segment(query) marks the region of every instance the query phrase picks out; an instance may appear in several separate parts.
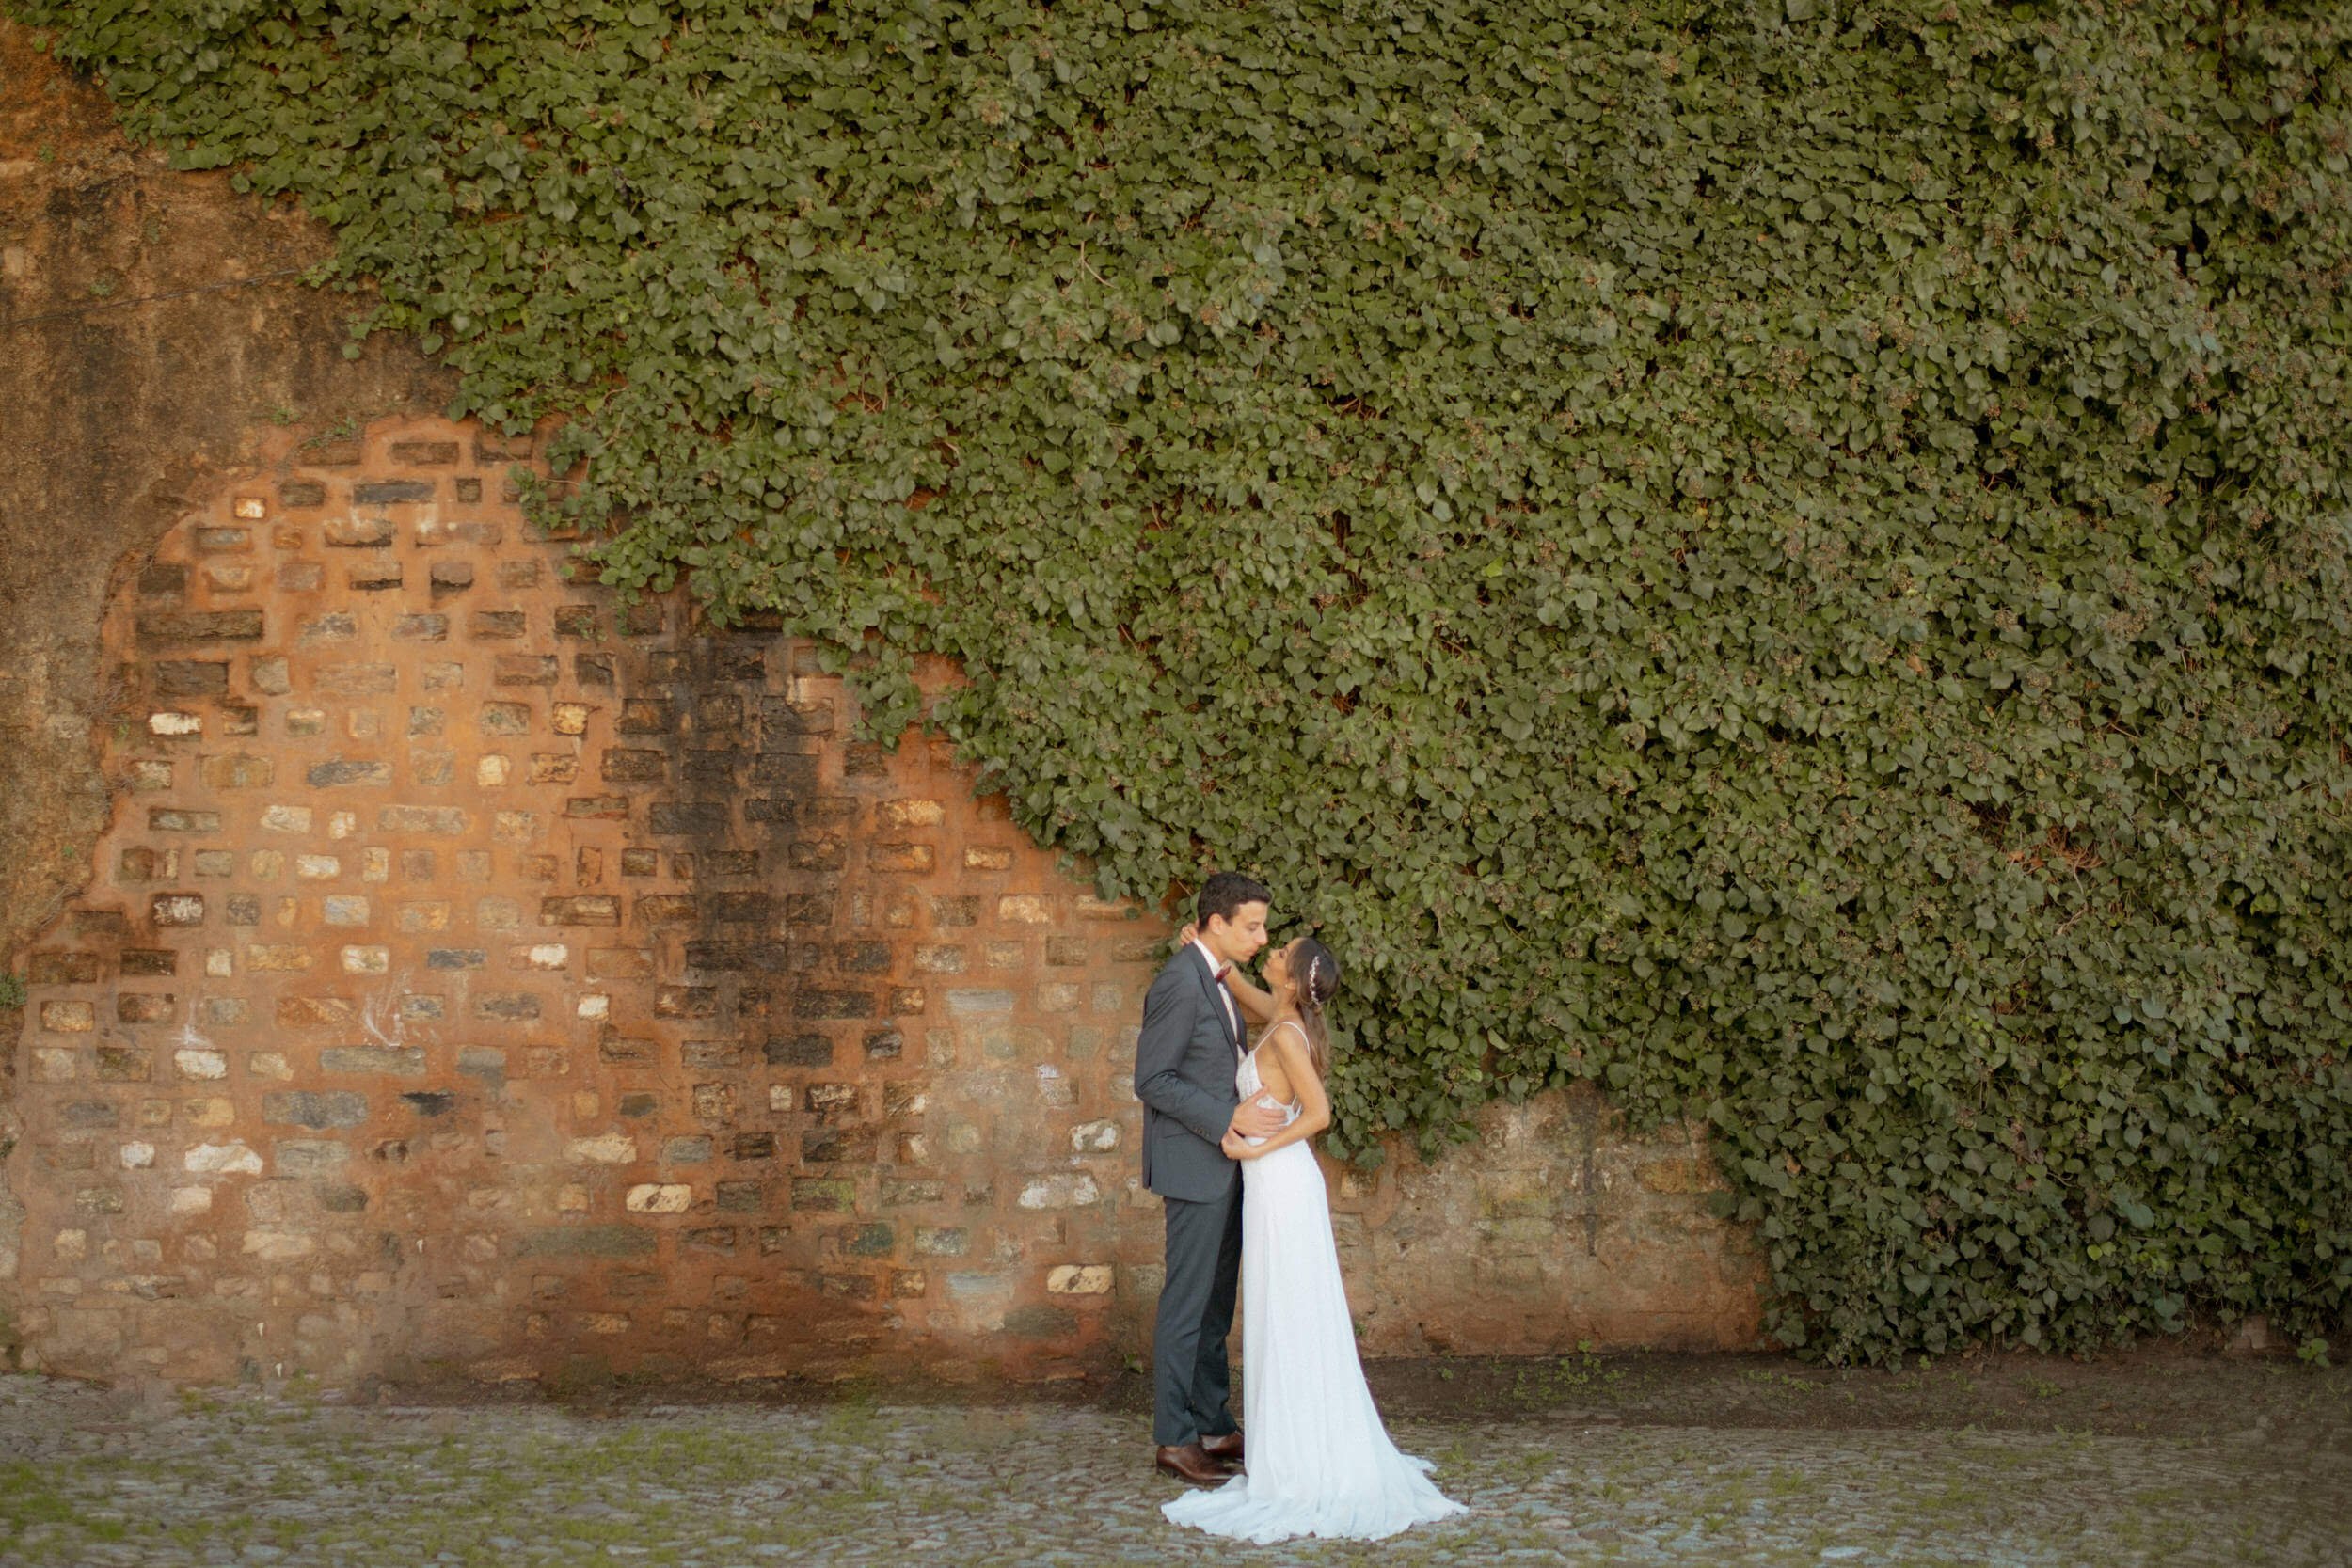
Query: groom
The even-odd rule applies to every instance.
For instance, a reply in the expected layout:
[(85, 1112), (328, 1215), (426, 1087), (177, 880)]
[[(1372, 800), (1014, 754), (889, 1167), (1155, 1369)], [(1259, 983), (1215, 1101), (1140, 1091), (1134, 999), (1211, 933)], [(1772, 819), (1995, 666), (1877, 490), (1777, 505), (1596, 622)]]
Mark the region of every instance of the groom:
[(1264, 945), (1270, 890), (1243, 875), (1217, 872), (1205, 881), (1197, 899), (1198, 939), (1176, 951), (1146, 994), (1133, 1087), (1145, 1106), (1141, 1172), (1146, 1187), (1164, 1197), (1166, 1215), (1165, 1277), (1154, 1326), (1154, 1437), (1158, 1467), (1197, 1485), (1219, 1485), (1243, 1463), (1243, 1440), (1229, 1407), (1230, 1375), (1226, 1341), (1234, 1310), (1242, 1243), (1240, 1169), (1219, 1148), (1228, 1128), (1249, 1136), (1269, 1136), (1282, 1126), (1282, 1113), (1254, 1104), (1242, 1108), (1235, 1080), (1244, 1046), (1243, 1019), (1220, 979), (1225, 968), (1250, 958)]

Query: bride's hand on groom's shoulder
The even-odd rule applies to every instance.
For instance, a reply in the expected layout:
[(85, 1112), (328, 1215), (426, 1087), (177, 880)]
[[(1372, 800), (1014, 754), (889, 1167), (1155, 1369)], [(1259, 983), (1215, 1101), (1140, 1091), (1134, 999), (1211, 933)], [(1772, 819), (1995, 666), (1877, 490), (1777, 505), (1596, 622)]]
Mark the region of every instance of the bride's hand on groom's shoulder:
[(1173, 940), (1173, 948), (1180, 952), (1198, 939), (1199, 929), (1197, 922), (1188, 922), (1182, 929), (1177, 932)]

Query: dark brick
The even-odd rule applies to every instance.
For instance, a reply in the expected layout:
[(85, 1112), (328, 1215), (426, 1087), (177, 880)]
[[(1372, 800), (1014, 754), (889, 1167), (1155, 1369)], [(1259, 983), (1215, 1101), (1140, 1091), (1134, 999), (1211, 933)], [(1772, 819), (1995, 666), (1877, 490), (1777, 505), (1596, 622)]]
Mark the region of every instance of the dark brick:
[[(30, 962), (29, 979), (35, 985), (70, 985), (97, 983), (100, 974), (100, 960), (96, 954), (52, 951), (33, 953)], [(126, 966), (124, 974), (132, 973)], [(172, 973), (167, 968), (161, 973)]]
[(430, 1118), (446, 1115), (454, 1104), (454, 1095), (446, 1091), (412, 1091), (403, 1093), (400, 1098), (417, 1115)]
[(889, 944), (880, 942), (866, 941), (837, 943), (834, 949), (834, 962), (837, 970), (844, 974), (870, 975), (887, 974), (891, 967), (893, 956)]
[(727, 806), (723, 802), (654, 802), (650, 814), (650, 829), (654, 833), (696, 836), (719, 836), (725, 833), (729, 826)]
[(818, 736), (832, 734), (834, 724), (834, 705), (829, 700), (797, 703), (779, 698), (770, 698), (762, 703), (762, 724), (770, 734)]
[(716, 924), (765, 923), (771, 916), (771, 896), (764, 893), (738, 891), (726, 891), (707, 894), (704, 901), (709, 919)]
[(846, 856), (846, 847), (838, 842), (828, 840), (800, 840), (787, 845), (787, 863), (795, 870), (830, 871), (842, 869)]
[(717, 1009), (717, 990), (712, 986), (661, 985), (656, 990), (654, 1008), (656, 1017), (674, 1019), (704, 1019), (715, 1016)]
[(660, 751), (615, 749), (604, 752), (600, 768), (600, 777), (609, 782), (660, 781), (666, 774), (667, 757)]
[(238, 610), (222, 611), (159, 614), (139, 617), (136, 624), (137, 640), (142, 646), (156, 647), (178, 644), (258, 640), (263, 635), (264, 618), (261, 610)]
[(868, 1258), (889, 1256), (897, 1244), (895, 1227), (888, 1223), (871, 1222), (851, 1227), (841, 1234), (841, 1251), (848, 1256)]
[(525, 612), (516, 610), (476, 611), (469, 620), (469, 636), (476, 641), (505, 641), (521, 639), (527, 631)]
[(808, 1131), (803, 1134), (801, 1152), (802, 1164), (867, 1163), (875, 1157), (876, 1140), (873, 1132), (827, 1127)]
[(458, 462), (460, 450), (455, 441), (407, 440), (393, 443), (389, 451), (394, 463), (409, 466), (429, 467), (452, 466)]
[(805, 987), (799, 990), (794, 996), (794, 1017), (806, 1020), (838, 1020), (860, 1019), (878, 1016), (872, 992), (858, 990), (840, 990)]
[(799, 1067), (830, 1067), (834, 1060), (834, 1044), (828, 1037), (815, 1033), (803, 1033), (791, 1036), (770, 1036), (764, 1043), (763, 1053), (768, 1066)]
[(472, 1006), (473, 1016), (484, 1020), (512, 1022), (534, 1020), (541, 1016), (541, 1002), (538, 996), (529, 993), (493, 993), (475, 998)]
[(686, 966), (693, 970), (713, 973), (750, 971), (760, 973), (785, 973), (788, 967), (788, 948), (782, 942), (696, 941), (686, 943)]
[(774, 1134), (767, 1132), (750, 1132), (735, 1134), (730, 1152), (731, 1158), (739, 1162), (771, 1160), (776, 1156), (776, 1144)]
[(868, 1033), (864, 1038), (864, 1053), (868, 1060), (897, 1059), (903, 1054), (904, 1036), (895, 1028)]
[(176, 597), (184, 591), (188, 569), (184, 564), (155, 562), (142, 568), (137, 582), (138, 594), (148, 597)]
[(612, 687), (615, 683), (615, 666), (612, 657), (604, 655), (576, 653), (573, 658), (574, 679), (583, 687)]
[(225, 694), (228, 689), (228, 666), (225, 661), (165, 660), (154, 664), (154, 689), (160, 697), (178, 697)]
[(427, 955), (427, 969), (443, 971), (483, 968), (486, 962), (486, 951), (479, 949), (430, 949)]
[(655, 1042), (648, 1038), (626, 1037), (608, 1032), (598, 1042), (598, 1059), (610, 1064), (631, 1066), (652, 1066), (656, 1061), (658, 1053)]
[(749, 1180), (718, 1181), (715, 1193), (717, 1209), (723, 1212), (759, 1212), (765, 1208), (767, 1185), (764, 1181)]
[(306, 480), (291, 480), (280, 483), (278, 493), (280, 505), (285, 508), (307, 508), (324, 505), (326, 499), (326, 486), (321, 482)]
[(436, 483), (428, 480), (368, 481), (355, 483), (352, 490), (352, 500), (355, 505), (383, 505), (428, 501), (434, 498)]
[(611, 1225), (576, 1227), (538, 1231), (526, 1240), (525, 1256), (543, 1257), (624, 1258), (643, 1256), (656, 1250), (657, 1239), (653, 1232), (631, 1226)]
[(834, 922), (835, 900), (832, 894), (788, 894), (786, 899), (784, 919), (787, 925), (797, 929), (820, 929), (831, 927)]
[(626, 699), (616, 723), (616, 733), (626, 735), (672, 733), (675, 726), (675, 714), (666, 703), (644, 699)]
[(121, 1022), (135, 1023), (168, 1022), (176, 1013), (176, 997), (169, 993), (119, 992), (117, 998), (118, 1018)]
[(753, 760), (752, 783), (757, 788), (804, 794), (813, 793), (818, 786), (818, 757), (812, 753), (763, 752), (755, 754)]
[(737, 1067), (741, 1063), (744, 1051), (743, 1042), (734, 1039), (695, 1039), (681, 1042), (680, 1054), (682, 1065), (691, 1069), (721, 1069)]
[(554, 612), (554, 632), (558, 638), (593, 639), (599, 635), (598, 618), (596, 607), (587, 605), (558, 606)]
[(101, 1080), (121, 1082), (143, 1082), (151, 1078), (152, 1067), (149, 1052), (120, 1047), (101, 1046), (95, 1049), (96, 1075)]

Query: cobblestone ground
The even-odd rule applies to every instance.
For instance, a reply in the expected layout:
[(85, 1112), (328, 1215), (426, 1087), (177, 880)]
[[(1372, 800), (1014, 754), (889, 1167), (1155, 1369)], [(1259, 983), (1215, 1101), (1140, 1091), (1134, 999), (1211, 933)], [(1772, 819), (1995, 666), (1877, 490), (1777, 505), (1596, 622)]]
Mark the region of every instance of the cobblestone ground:
[(1838, 1374), (1767, 1359), (1583, 1359), (1373, 1371), (1399, 1441), (1438, 1462), (1439, 1481), (1472, 1513), (1385, 1543), (1237, 1547), (1164, 1525), (1156, 1507), (1176, 1489), (1148, 1470), (1147, 1423), (1136, 1387), (974, 1404), (900, 1393), (693, 1401), (619, 1390), (590, 1399), (426, 1399), (412, 1391), (348, 1404), (289, 1392), (203, 1397), (110, 1391), (20, 1375), (0, 1380), (0, 1560), (9, 1564), (1089, 1564), (1113, 1562), (1781, 1564), (2352, 1563), (2352, 1374), (2295, 1365), (2200, 1362), (2087, 1369), (2026, 1361), (1989, 1370)]

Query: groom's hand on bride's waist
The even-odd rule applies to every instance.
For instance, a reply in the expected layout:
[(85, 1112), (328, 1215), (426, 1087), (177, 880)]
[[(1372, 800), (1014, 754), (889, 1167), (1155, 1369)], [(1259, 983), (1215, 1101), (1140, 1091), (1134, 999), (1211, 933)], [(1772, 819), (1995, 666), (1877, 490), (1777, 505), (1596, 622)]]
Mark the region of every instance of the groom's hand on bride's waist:
[(1266, 1137), (1279, 1132), (1286, 1123), (1282, 1111), (1263, 1105), (1254, 1099), (1236, 1107), (1228, 1129), (1246, 1137)]

